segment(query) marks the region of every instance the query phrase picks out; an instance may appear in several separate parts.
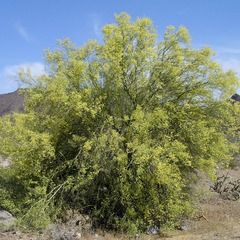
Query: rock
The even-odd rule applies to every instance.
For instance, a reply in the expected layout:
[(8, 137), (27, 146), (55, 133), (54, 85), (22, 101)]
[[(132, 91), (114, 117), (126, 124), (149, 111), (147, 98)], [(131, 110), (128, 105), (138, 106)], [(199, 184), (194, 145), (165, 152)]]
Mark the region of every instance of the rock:
[(10, 162), (11, 159), (9, 158), (3, 159), (3, 158), (0, 154), (0, 167), (10, 167), (11, 163)]
[(0, 210), (0, 220), (5, 220), (9, 219), (13, 217), (12, 214), (4, 210)]
[(149, 235), (155, 235), (159, 234), (160, 231), (158, 227), (157, 226), (153, 226), (149, 228), (146, 233)]
[(4, 210), (0, 210), (0, 221), (14, 221), (17, 219), (13, 217), (12, 214)]
[(142, 239), (141, 238), (140, 234), (135, 234), (135, 235), (134, 239), (138, 240)]
[(77, 233), (76, 234), (76, 238), (77, 240), (82, 238), (82, 234), (79, 232)]
[(235, 94), (230, 98), (236, 101), (240, 101), (240, 95), (239, 94)]
[(179, 228), (184, 231), (188, 231), (191, 230), (191, 226), (189, 225), (183, 225)]
[(12, 216), (12, 214), (4, 210), (0, 210), (0, 229), (5, 231), (9, 230), (13, 228), (17, 220), (16, 218)]

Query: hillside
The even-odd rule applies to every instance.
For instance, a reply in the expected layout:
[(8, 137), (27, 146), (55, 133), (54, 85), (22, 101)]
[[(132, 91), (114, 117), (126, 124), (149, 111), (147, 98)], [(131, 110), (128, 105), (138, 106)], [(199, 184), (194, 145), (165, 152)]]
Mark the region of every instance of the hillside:
[(20, 94), (18, 90), (17, 91), (10, 93), (4, 94), (0, 94), (0, 117), (6, 114), (12, 113), (12, 112), (16, 111), (23, 112), (23, 106), (24, 96)]

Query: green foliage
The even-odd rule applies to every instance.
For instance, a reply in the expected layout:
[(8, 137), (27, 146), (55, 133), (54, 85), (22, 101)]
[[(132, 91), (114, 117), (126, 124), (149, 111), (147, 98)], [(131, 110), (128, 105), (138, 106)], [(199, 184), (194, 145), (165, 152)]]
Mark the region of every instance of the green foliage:
[(60, 41), (59, 48), (52, 52), (47, 49), (45, 58), (47, 65), (46, 74), (35, 79), (28, 73), (19, 73), (23, 83), (29, 86), (26, 92), (25, 114), (16, 114), (2, 118), (0, 122), (0, 151), (3, 155), (12, 157), (12, 165), (7, 173), (2, 174), (0, 182), (0, 191), (4, 193), (4, 201), (0, 202), (0, 207), (13, 208), (25, 215), (25, 222), (32, 222), (32, 226), (38, 228), (53, 219), (62, 216), (67, 209), (74, 209), (91, 216), (95, 225), (130, 232), (144, 231), (150, 226), (173, 226), (183, 214), (189, 213), (191, 196), (190, 187), (197, 171), (205, 171), (213, 175), (215, 165), (222, 162), (227, 163), (238, 150), (237, 146), (239, 123), (239, 106), (226, 100), (239, 87), (239, 80), (232, 71), (224, 72), (216, 62), (212, 61), (213, 52), (207, 47), (197, 50), (191, 48), (189, 32), (183, 26), (177, 30), (173, 27), (168, 27), (163, 41), (157, 44), (157, 34), (150, 19), (144, 18), (132, 22), (128, 14), (115, 15), (116, 23), (103, 27), (103, 43), (92, 41), (80, 48), (72, 44), (70, 40)]
[(17, 221), (16, 220), (14, 221), (1, 221), (0, 224), (0, 229), (1, 233), (3, 232), (7, 232), (15, 230), (17, 225)]
[(18, 222), (18, 225), (24, 227), (33, 228), (39, 230), (46, 228), (51, 222), (51, 220), (49, 214), (46, 210), (45, 206), (41, 203), (43, 202), (38, 202), (32, 206), (25, 215), (20, 218)]

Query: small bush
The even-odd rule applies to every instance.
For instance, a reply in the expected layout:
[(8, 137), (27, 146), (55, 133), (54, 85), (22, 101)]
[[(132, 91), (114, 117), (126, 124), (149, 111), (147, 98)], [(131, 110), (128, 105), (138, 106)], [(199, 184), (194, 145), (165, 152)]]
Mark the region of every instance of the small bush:
[(49, 226), (49, 225), (51, 222), (51, 220), (47, 211), (47, 210), (43, 204), (39, 203), (37, 203), (29, 209), (27, 213), (21, 218), (20, 218), (18, 222), (20, 226), (25, 227), (32, 228), (38, 230), (44, 229)]

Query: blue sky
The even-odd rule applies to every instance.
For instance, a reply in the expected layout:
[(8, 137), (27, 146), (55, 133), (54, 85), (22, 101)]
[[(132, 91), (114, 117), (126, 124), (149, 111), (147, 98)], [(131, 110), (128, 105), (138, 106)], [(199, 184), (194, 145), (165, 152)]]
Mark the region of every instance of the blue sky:
[(240, 74), (240, 1), (236, 0), (20, 0), (0, 0), (0, 93), (5, 93), (14, 91), (18, 88), (18, 84), (13, 81), (20, 66), (26, 69), (28, 66), (34, 75), (40, 75), (44, 69), (43, 50), (47, 48), (54, 49), (56, 46), (56, 40), (68, 37), (76, 44), (81, 45), (85, 43), (90, 39), (102, 40), (101, 28), (108, 23), (114, 23), (114, 14), (124, 12), (130, 14), (133, 20), (139, 17), (147, 17), (151, 18), (158, 32), (160, 41), (167, 26), (172, 25), (176, 27), (183, 25), (187, 27), (192, 37), (192, 47), (199, 48), (207, 45), (217, 53), (216, 58), (225, 70), (234, 69)]

